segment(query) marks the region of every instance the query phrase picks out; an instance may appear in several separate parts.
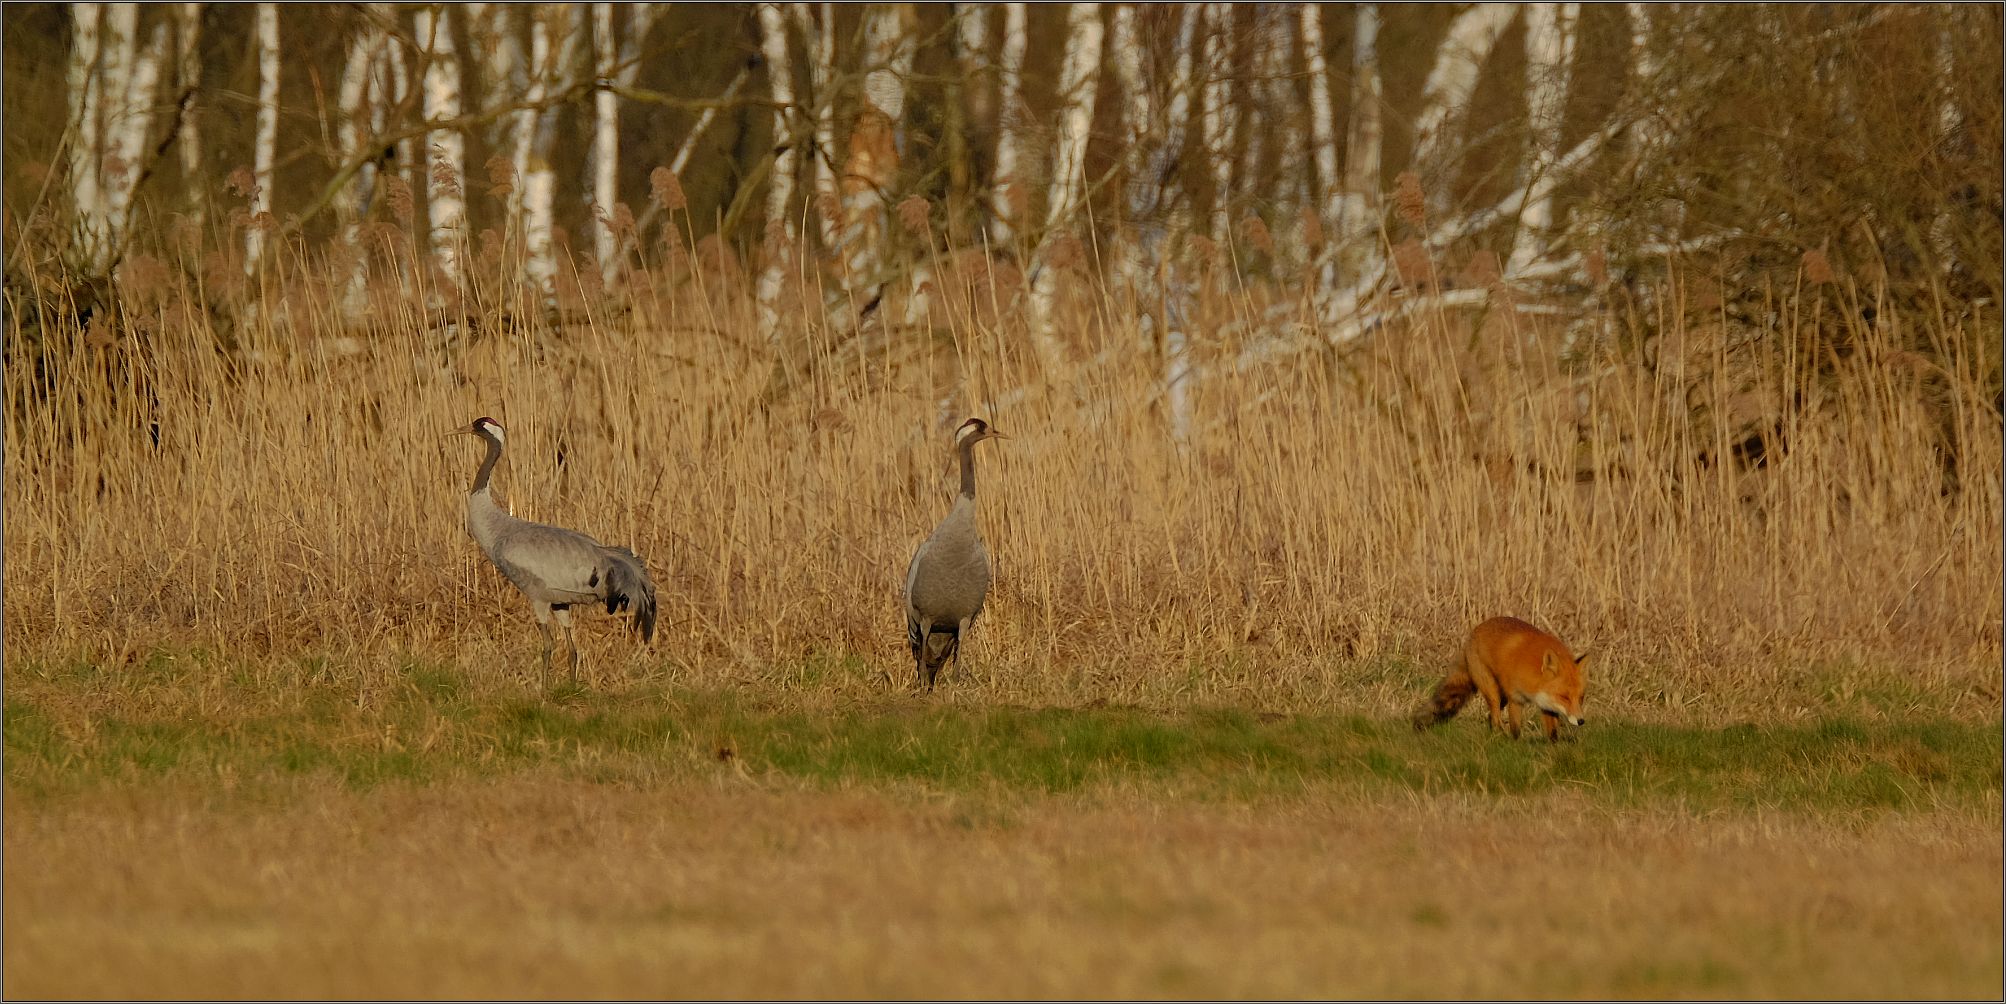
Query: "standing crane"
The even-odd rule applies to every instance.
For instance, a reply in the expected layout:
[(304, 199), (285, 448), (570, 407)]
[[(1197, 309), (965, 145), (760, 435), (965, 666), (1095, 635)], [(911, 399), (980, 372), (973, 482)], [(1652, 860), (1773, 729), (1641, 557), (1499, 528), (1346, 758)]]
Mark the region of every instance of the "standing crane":
[(468, 531), (489, 559), (528, 600), (542, 636), (542, 667), (548, 674), (554, 639), (549, 625), (554, 614), (570, 649), (572, 678), (577, 679), (579, 653), (569, 611), (572, 604), (604, 604), (609, 615), (632, 606), (634, 627), (645, 643), (652, 640), (657, 608), (654, 586), (640, 558), (630, 548), (605, 546), (577, 531), (515, 518), (494, 501), (489, 479), (503, 452), (505, 433), (502, 425), (485, 416), (453, 432), (482, 438), (488, 446), (468, 498)]
[(908, 643), (916, 663), (917, 683), (932, 691), (939, 670), (958, 654), (960, 640), (980, 612), (992, 577), (987, 554), (976, 526), (973, 446), (982, 439), (1006, 438), (981, 419), (971, 418), (957, 429), (955, 440), (960, 462), (960, 491), (949, 513), (918, 548), (909, 564), (903, 595)]

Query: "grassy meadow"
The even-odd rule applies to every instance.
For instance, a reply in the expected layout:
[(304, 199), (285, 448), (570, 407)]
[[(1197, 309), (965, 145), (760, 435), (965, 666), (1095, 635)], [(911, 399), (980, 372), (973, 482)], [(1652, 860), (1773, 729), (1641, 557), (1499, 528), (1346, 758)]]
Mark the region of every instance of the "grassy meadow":
[[(1163, 354), (1131, 302), (1080, 274), (1066, 278), (1064, 343), (1041, 353), (1008, 303), (1018, 280), (1003, 262), (938, 259), (933, 302), (879, 307), (913, 329), (800, 327), (761, 341), (728, 251), (694, 247), (646, 264), (613, 290), (570, 276), (560, 323), (542, 323), (507, 282), (443, 297), (422, 268), (379, 273), (366, 311), (344, 309), (328, 264), (296, 248), (250, 283), (141, 256), (117, 322), (72, 323), (59, 301), (15, 301), (5, 377), (5, 992), (10, 996), (1994, 996), (2001, 986), (2001, 456), (1990, 314), (1895, 306), (1858, 287), (1774, 291), (1775, 337), (1749, 338), (1722, 304), (1646, 319), (1613, 305), (1582, 334), (1505, 298), (1482, 312), (1424, 311), (1346, 348), (1267, 330), (1303, 330), (1279, 291), (1197, 265), (1189, 383), (1166, 395)], [(496, 486), (515, 512), (636, 548), (658, 581), (662, 622), (645, 649), (618, 618), (580, 611), (583, 673), (541, 676), (527, 608), (465, 535), (462, 509), (478, 446), (446, 432), (485, 413), (510, 430)], [(1501, 612), (1535, 621), (1591, 653), (1586, 728), (1559, 746), (1487, 736), (1475, 711), (1424, 735), (1406, 724), (1475, 622)], [(914, 694), (896, 595), (907, 558), (952, 498), (951, 429), (977, 414), (1013, 437), (980, 447), (980, 522), (997, 569), (988, 607), (937, 694)]]

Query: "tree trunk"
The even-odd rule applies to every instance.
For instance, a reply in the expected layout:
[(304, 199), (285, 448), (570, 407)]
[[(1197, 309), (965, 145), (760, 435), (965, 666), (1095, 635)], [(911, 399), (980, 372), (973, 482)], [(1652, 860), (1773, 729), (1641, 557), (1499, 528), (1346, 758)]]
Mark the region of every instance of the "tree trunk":
[(101, 92), (99, 66), (102, 47), (103, 3), (76, 3), (71, 5), (73, 21), (68, 80), (69, 115), (75, 132), (69, 167), (70, 190), (75, 214), (74, 241), (76, 259), (88, 274), (98, 274), (100, 247), (104, 242), (102, 222), (106, 215), (100, 184), (102, 141), (100, 114)]
[[(476, 54), (473, 64), (480, 70), (483, 106), (492, 109), (509, 104), (528, 92), (524, 52), (514, 5), (501, 3), (468, 3), (467, 12)], [(505, 198), (508, 233), (519, 233), (524, 176), (526, 172), (534, 114), (526, 109), (497, 118), (490, 132), (490, 146), (504, 158), (512, 174)]]
[[(1328, 295), (1336, 285), (1335, 251), (1344, 245), (1336, 238), (1340, 230), (1343, 201), (1342, 183), (1339, 173), (1339, 153), (1321, 21), (1322, 6), (1315, 4), (1304, 4), (1299, 8), (1300, 32), (1308, 77), (1311, 138), (1319, 199), (1315, 211), (1329, 234), (1320, 254), (1315, 291), (1319, 297)], [(1357, 9), (1357, 22), (1362, 27), (1366, 22), (1370, 5), (1360, 4)], [(1361, 109), (1354, 103), (1352, 113), (1355, 118)]]
[(954, 47), (959, 76), (948, 83), (944, 107), (948, 185), (948, 220), (958, 221), (968, 218), (976, 183), (970, 136), (982, 129), (988, 118), (989, 57), (988, 44), (990, 3), (956, 3), (952, 7), (955, 26)]
[[(1528, 123), (1532, 146), (1525, 181), (1528, 187), (1546, 179), (1559, 155), (1574, 43), (1574, 26), (1578, 16), (1578, 4), (1536, 3), (1525, 5)], [(1547, 184), (1535, 195), (1529, 195), (1519, 213), (1517, 234), (1505, 274), (1513, 277), (1528, 268), (1544, 250), (1553, 221), (1553, 185)]]
[(208, 202), (201, 131), (200, 58), (201, 21), (205, 4), (191, 2), (178, 4), (177, 41), (177, 86), (187, 95), (179, 133), (174, 141), (178, 148), (186, 200), (186, 210), (191, 220), (199, 226), (205, 219)]
[[(376, 144), (376, 127), (381, 118), (376, 81), (386, 36), (379, 24), (366, 16), (362, 26), (350, 43), (337, 97), (337, 138), (342, 161), (352, 162), (366, 147)], [(340, 298), (344, 314), (352, 321), (362, 316), (367, 282), (366, 249), (362, 242), (361, 222), (375, 194), (379, 164), (375, 155), (363, 161), (334, 204), (349, 258), (349, 270)]]
[(1068, 35), (1058, 94), (1061, 110), (1043, 238), (1032, 273), (1031, 300), (1033, 327), (1046, 360), (1057, 360), (1060, 347), (1053, 333), (1052, 315), (1058, 279), (1049, 263), (1049, 253), (1064, 226), (1084, 202), (1085, 194), (1084, 162), (1095, 108), (1104, 31), (1098, 3), (1072, 3), (1069, 10)]
[(1205, 4), (1207, 21), (1204, 44), (1204, 63), (1206, 68), (1205, 105), (1203, 120), (1203, 147), (1211, 163), (1214, 186), (1210, 233), (1223, 244), (1231, 238), (1231, 201), (1233, 193), (1237, 121), (1232, 92), (1233, 78), (1229, 38), (1232, 22), (1232, 4), (1215, 2)]
[[(839, 154), (835, 145), (835, 92), (833, 82), (835, 76), (834, 11), (831, 3), (813, 4), (798, 2), (792, 5), (793, 15), (801, 30), (808, 57), (810, 98), (814, 112), (814, 143), (812, 155), (815, 195), (811, 212), (823, 249), (834, 254), (839, 248), (840, 198), (836, 179), (835, 162)], [(815, 12), (817, 6), (820, 10), (819, 24)]]
[[(589, 219), (594, 235), (595, 256), (601, 271), (602, 280), (608, 287), (614, 283), (618, 264), (618, 237), (613, 228), (613, 206), (618, 200), (618, 96), (609, 88), (601, 86), (594, 95), (594, 127), (591, 157), (592, 192)], [(596, 80), (612, 81), (618, 71), (618, 51), (614, 36), (613, 3), (592, 3), (592, 24)]]
[(1458, 15), (1437, 50), (1436, 60), (1423, 88), (1422, 109), (1416, 120), (1414, 150), (1410, 163), (1423, 180), (1436, 192), (1444, 191), (1450, 166), (1446, 154), (1449, 129), (1467, 106), (1481, 66), (1516, 13), (1516, 5), (1507, 3), (1478, 3)]
[(771, 346), (778, 346), (780, 330), (778, 305), (796, 235), (791, 205), (796, 173), (796, 144), (791, 141), (789, 119), (795, 110), (792, 66), (786, 31), (787, 19), (778, 3), (758, 4), (763, 59), (768, 75), (773, 103), (773, 136), (779, 148), (769, 180), (766, 217), (765, 261), (758, 280), (757, 305), (760, 336)]
[[(547, 306), (554, 306), (554, 282), (558, 267), (554, 242), (555, 172), (551, 160), (554, 151), (560, 109), (554, 106), (532, 111), (533, 134), (527, 167), (523, 174), (524, 244), (527, 256), (526, 279)], [(532, 10), (531, 84), (527, 99), (530, 103), (545, 101), (570, 86), (583, 43), (585, 23), (581, 6), (562, 6)]]
[[(109, 150), (102, 181), (106, 190), (108, 252), (115, 257), (122, 252), (130, 222), (133, 197), (153, 153), (150, 136), (160, 76), (167, 57), (168, 26), (165, 20), (156, 21), (145, 49), (129, 64), (126, 79), (106, 81), (111, 88), (124, 84), (120, 110), (108, 140)], [(124, 9), (137, 6), (129, 4), (118, 4)]]
[(276, 3), (258, 3), (256, 7), (256, 40), (260, 81), (254, 145), (254, 188), (250, 204), (251, 221), (246, 234), (246, 270), (253, 273), (262, 263), (265, 233), (269, 220), (276, 152), (280, 74), (278, 13)]
[(1382, 113), (1381, 80), (1377, 50), (1379, 11), (1378, 4), (1360, 4), (1357, 10), (1352, 67), (1351, 108), (1341, 210), (1337, 218), (1339, 243), (1353, 246), (1369, 241), (1376, 246), (1382, 166)]
[[(1308, 160), (1303, 128), (1304, 112), (1291, 81), (1295, 75), (1295, 54), (1298, 38), (1280, 4), (1262, 4), (1258, 16), (1258, 59), (1264, 128), (1252, 130), (1255, 134), (1273, 133), (1275, 170), (1274, 182), (1257, 193), (1272, 206), (1276, 215), (1277, 255), (1292, 259), (1299, 250), (1296, 222), (1308, 188)], [(1262, 176), (1255, 173), (1242, 184), (1253, 183)]]
[(867, 68), (860, 108), (852, 130), (841, 187), (845, 219), (841, 245), (845, 289), (862, 303), (864, 289), (875, 291), (884, 282), (881, 259), (887, 232), (887, 198), (896, 180), (899, 162), (897, 134), (903, 119), (906, 81), (911, 74), (913, 48), (908, 26), (912, 16), (907, 3), (872, 4), (866, 15), (864, 64)]
[[(447, 281), (457, 287), (462, 282), (463, 250), (465, 246), (464, 139), (458, 128), (434, 129), (427, 133), (428, 167), (426, 174), (430, 243), (435, 260)], [(424, 92), (424, 113), (428, 123), (456, 119), (461, 113), (461, 73), (452, 31), (450, 5), (438, 5), (416, 12), (416, 42), (425, 47)]]
[(1022, 133), (1025, 115), (1021, 105), (1021, 74), (1027, 43), (1027, 16), (1025, 3), (1004, 3), (1005, 14), (1000, 56), (997, 108), (997, 146), (991, 184), (991, 240), (997, 248), (1010, 248), (1017, 240), (1023, 209), (1028, 203), (1026, 183), (1021, 174), (1025, 143)]

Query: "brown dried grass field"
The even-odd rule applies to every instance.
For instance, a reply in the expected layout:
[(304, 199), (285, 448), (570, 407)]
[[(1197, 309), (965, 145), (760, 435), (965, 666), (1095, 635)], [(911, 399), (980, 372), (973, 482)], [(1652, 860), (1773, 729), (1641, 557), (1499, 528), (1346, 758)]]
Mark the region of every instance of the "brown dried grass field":
[(806, 790), (725, 776), (629, 788), (534, 776), (359, 794), (333, 784), (296, 790), (282, 805), (230, 805), (207, 785), (106, 793), (7, 818), (6, 989), (9, 997), (1037, 997), (1116, 996), (1335, 997), (1990, 996), (2000, 985), (1998, 809), (1866, 820), (1762, 813), (1702, 816), (1671, 810), (1608, 812), (1563, 795), (1504, 805), (1491, 798), (1403, 798), (1364, 802), (1312, 792), (1279, 803), (1197, 804), (1114, 790), (1005, 806), (922, 791)]
[[(1188, 434), (1176, 437), (1159, 355), (1128, 306), (1079, 283), (1064, 351), (1043, 360), (991, 293), (949, 281), (929, 338), (803, 333), (769, 349), (728, 275), (638, 276), (630, 298), (583, 294), (562, 328), (518, 325), (476, 289), (450, 335), (393, 296), (348, 327), (323, 275), (277, 268), (251, 308), (222, 320), (184, 280), (128, 290), (128, 329), (29, 329), (16, 309), (5, 378), (6, 988), (7, 996), (1608, 996), (1995, 995), (2000, 981), (2001, 451), (1984, 350), (1997, 319), (1933, 312), (1862, 325), (1854, 302), (1779, 301), (1780, 336), (1750, 341), (1721, 324), (1666, 318), (1644, 348), (1568, 340), (1525, 314), (1422, 315), (1360, 349), (1274, 352), (1248, 332), (1264, 293), (1219, 288), (1194, 320)], [(485, 413), (510, 429), (497, 486), (516, 512), (635, 547), (661, 587), (662, 626), (650, 651), (601, 614), (580, 616), (587, 685), (538, 687), (532, 621), (461, 527), (476, 448), (443, 433)], [(1471, 714), (1424, 738), (1403, 725), (1474, 622), (1497, 612), (1528, 618), (1593, 651), (1587, 734), (1559, 751), (1480, 740)], [(982, 448), (981, 517), (998, 581), (965, 655), (930, 701), (910, 696), (895, 594), (907, 557), (950, 500), (949, 430), (973, 413), (1014, 437)], [(1787, 446), (1755, 466), (1726, 461), (1752, 424)], [(1094, 752), (1020, 761), (1013, 741)]]

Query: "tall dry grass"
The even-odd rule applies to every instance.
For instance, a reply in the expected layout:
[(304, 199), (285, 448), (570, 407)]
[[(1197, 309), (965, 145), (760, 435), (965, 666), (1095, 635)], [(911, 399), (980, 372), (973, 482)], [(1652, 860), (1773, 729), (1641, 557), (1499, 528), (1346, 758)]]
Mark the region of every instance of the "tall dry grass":
[[(1596, 652), (1592, 701), (1642, 715), (1787, 714), (1860, 687), (1996, 715), (2001, 644), (2001, 436), (1975, 346), (1998, 337), (1996, 316), (1896, 309), (1857, 285), (1770, 291), (1774, 329), (1752, 336), (1725, 307), (1591, 318), (1587, 337), (1500, 298), (1483, 312), (1422, 311), (1343, 352), (1301, 334), (1281, 353), (1254, 333), (1298, 280), (1251, 286), (1198, 256), (1185, 264), (1204, 291), (1193, 313), (1189, 435), (1175, 436), (1159, 352), (1135, 306), (1076, 266), (1064, 275), (1065, 357), (1040, 360), (1015, 306), (1023, 282), (1004, 261), (936, 260), (935, 297), (918, 328), (850, 334), (800, 320), (821, 285), (796, 281), (788, 335), (777, 350), (756, 339), (747, 271), (717, 242), (658, 249), (615, 290), (600, 289), (589, 261), (559, 283), (565, 323), (546, 324), (511, 280), (506, 244), (469, 257), (477, 282), (450, 292), (380, 233), (390, 258), (377, 261), (366, 312), (344, 312), (336, 281), (352, 263), (300, 249), (248, 281), (231, 261), (171, 247), (127, 262), (120, 319), (101, 307), (80, 328), (53, 297), (63, 277), (30, 275), (10, 292), (5, 479), (5, 639), (10, 670), (26, 659), (133, 660), (157, 646), (213, 648), (267, 686), (310, 673), (349, 674), (363, 693), (412, 659), (453, 661), (494, 686), (515, 686), (534, 666), (536, 637), (524, 605), (466, 537), (461, 518), (478, 444), (443, 434), (485, 413), (511, 432), (497, 485), (516, 513), (635, 546), (659, 581), (663, 621), (651, 654), (599, 617), (584, 618), (587, 655), (603, 683), (645, 679), (863, 691), (909, 680), (896, 594), (911, 549), (946, 510), (952, 493), (951, 428), (979, 414), (1014, 437), (981, 449), (981, 520), (997, 581), (951, 690), (999, 701), (1227, 702), (1382, 709), (1413, 701), (1477, 619), (1502, 612), (1531, 619)], [(1753, 427), (1767, 431), (1761, 464), (1735, 452)]]

